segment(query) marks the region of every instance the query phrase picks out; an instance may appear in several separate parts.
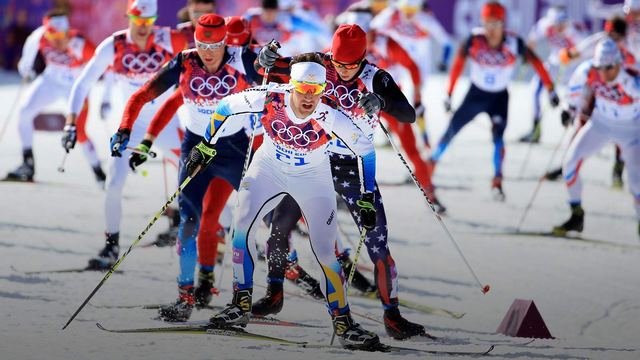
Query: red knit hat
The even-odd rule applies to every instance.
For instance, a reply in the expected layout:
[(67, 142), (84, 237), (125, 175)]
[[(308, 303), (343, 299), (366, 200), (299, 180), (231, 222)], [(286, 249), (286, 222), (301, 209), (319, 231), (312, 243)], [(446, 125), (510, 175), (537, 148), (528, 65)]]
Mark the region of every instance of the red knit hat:
[(250, 25), (248, 21), (239, 16), (232, 16), (225, 18), (227, 29), (227, 41), (229, 45), (243, 46), (250, 42), (251, 36)]
[(358, 25), (352, 24), (343, 24), (338, 27), (333, 37), (331, 49), (333, 60), (346, 64), (351, 64), (362, 60), (366, 53), (367, 47), (366, 34)]
[(216, 14), (205, 14), (200, 17), (196, 26), (195, 37), (197, 41), (208, 43), (217, 43), (226, 39), (227, 29), (224, 18)]
[(506, 13), (505, 9), (500, 3), (494, 2), (490, 2), (483, 5), (481, 12), (481, 19), (493, 18), (504, 21)]

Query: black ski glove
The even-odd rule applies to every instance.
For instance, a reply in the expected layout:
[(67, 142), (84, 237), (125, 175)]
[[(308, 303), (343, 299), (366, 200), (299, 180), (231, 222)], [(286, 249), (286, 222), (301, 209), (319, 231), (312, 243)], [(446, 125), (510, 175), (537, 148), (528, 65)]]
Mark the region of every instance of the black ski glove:
[(61, 140), (62, 146), (65, 150), (67, 154), (71, 151), (70, 150), (74, 148), (77, 140), (77, 137), (76, 126), (72, 124), (68, 125), (65, 125), (64, 130), (63, 128), (64, 133)]
[(196, 169), (200, 166), (200, 170), (204, 169), (212, 160), (216, 156), (216, 151), (213, 145), (203, 140), (202, 142), (192, 148), (189, 154), (186, 166), (189, 175), (193, 175)]
[(129, 165), (131, 169), (135, 172), (136, 168), (138, 167), (146, 161), (148, 157), (146, 154), (148, 154), (152, 145), (152, 141), (148, 140), (144, 140), (135, 148), (140, 152), (134, 152), (130, 155), (129, 160)]
[(385, 103), (383, 98), (377, 94), (373, 92), (368, 92), (365, 94), (361, 94), (358, 100), (358, 107), (362, 108), (368, 116), (376, 115), (379, 111), (385, 107)]
[(374, 202), (374, 194), (371, 192), (366, 192), (361, 195), (361, 199), (356, 202), (359, 209), (360, 218), (362, 226), (367, 230), (371, 230), (375, 228), (376, 224), (376, 210), (373, 204)]
[(277, 48), (274, 49), (270, 44), (266, 44), (268, 45), (263, 46), (259, 53), (258, 58), (259, 63), (262, 68), (268, 69), (274, 66), (276, 59), (280, 56), (276, 53)]
[(110, 141), (111, 157), (122, 157), (122, 152), (125, 151), (130, 138), (130, 129), (118, 129), (118, 131), (111, 137)]
[(571, 110), (563, 109), (561, 113), (561, 122), (564, 127), (566, 127), (570, 126), (573, 122), (574, 115), (572, 111)]

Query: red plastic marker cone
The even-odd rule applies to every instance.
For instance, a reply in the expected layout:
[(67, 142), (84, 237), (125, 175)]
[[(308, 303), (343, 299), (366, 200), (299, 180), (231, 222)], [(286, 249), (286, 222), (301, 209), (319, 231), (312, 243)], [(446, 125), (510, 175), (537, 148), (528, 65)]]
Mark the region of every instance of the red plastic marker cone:
[(496, 331), (498, 333), (504, 334), (508, 336), (520, 337), (552, 339), (554, 338), (550, 333), (540, 313), (532, 300), (516, 299), (513, 303)]

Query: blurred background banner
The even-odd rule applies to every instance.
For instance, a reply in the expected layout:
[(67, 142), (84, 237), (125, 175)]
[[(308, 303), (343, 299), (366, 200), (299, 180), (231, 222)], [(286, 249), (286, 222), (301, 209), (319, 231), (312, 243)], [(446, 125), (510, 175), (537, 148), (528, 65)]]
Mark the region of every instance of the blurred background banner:
[[(91, 38), (96, 44), (115, 31), (126, 27), (126, 0), (0, 0), (0, 33), (1, 37), (0, 50), (3, 55), (0, 61), (0, 65), (6, 69), (15, 69), (15, 65), (19, 58), (22, 44), (31, 31), (40, 25), (42, 17), (48, 9), (55, 7), (71, 9), (71, 24)], [(583, 22), (594, 29), (599, 29), (603, 19), (609, 14), (598, 14), (598, 4), (620, 4), (624, 0), (502, 0), (508, 10), (508, 28), (524, 36), (548, 6), (556, 4), (565, 4), (572, 19)], [(445, 28), (458, 40), (469, 33), (471, 28), (478, 25), (480, 8), (486, 0), (430, 0), (429, 5)], [(180, 0), (159, 0), (159, 13), (158, 24), (172, 26), (177, 24), (177, 12), (185, 5), (186, 1)], [(261, 5), (259, 0), (216, 0), (219, 13), (226, 16), (243, 14), (248, 8)], [(349, 6), (355, 0), (304, 0), (325, 17), (338, 14)]]

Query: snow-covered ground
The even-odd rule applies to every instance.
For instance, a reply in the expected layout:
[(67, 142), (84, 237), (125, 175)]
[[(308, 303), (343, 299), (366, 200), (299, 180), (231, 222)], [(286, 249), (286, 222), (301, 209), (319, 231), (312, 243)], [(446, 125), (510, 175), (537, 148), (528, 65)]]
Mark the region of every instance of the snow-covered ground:
[[(529, 129), (532, 106), (528, 82), (512, 85), (504, 185), (507, 199), (503, 204), (492, 200), (490, 192), (492, 148), (488, 120), (484, 115), (465, 128), (440, 163), (435, 180), (449, 215), (444, 219), (481, 281), (491, 285), (490, 293), (483, 295), (414, 185), (391, 185), (406, 180), (405, 168), (389, 147), (380, 149), (378, 160), (380, 182), (389, 220), (391, 247), (400, 274), (401, 298), (467, 313), (458, 320), (402, 310), (408, 318), (423, 323), (430, 332), (445, 339), (442, 343), (415, 341), (401, 343), (387, 339), (382, 324), (355, 317), (391, 344), (429, 349), (478, 350), (497, 343), (493, 359), (635, 359), (640, 357), (640, 269), (637, 224), (629, 193), (610, 188), (613, 146), (607, 147), (583, 166), (586, 218), (585, 237), (631, 246), (615, 247), (575, 241), (518, 236), (499, 236), (492, 233), (514, 230), (537, 182), (562, 134), (557, 110), (545, 110), (542, 144), (534, 147), (522, 178), (520, 170), (528, 148), (515, 140)], [(0, 183), (0, 359), (250, 359), (425, 358), (424, 354), (353, 353), (339, 349), (303, 349), (222, 337), (189, 335), (109, 334), (96, 329), (95, 321), (114, 328), (161, 326), (153, 310), (98, 308), (102, 305), (126, 305), (169, 302), (175, 300), (178, 257), (172, 248), (136, 248), (121, 266), (124, 273), (113, 275), (101, 290), (65, 332), (59, 329), (103, 276), (97, 273), (25, 275), (25, 271), (82, 266), (103, 244), (103, 192), (98, 189), (80, 150), (72, 151), (63, 174), (56, 172), (63, 156), (58, 133), (37, 133), (34, 140), (38, 184)], [(161, 161), (153, 161), (145, 165), (149, 175), (131, 175), (126, 186), (121, 241), (124, 246), (130, 244), (165, 200)], [(287, 297), (281, 319), (327, 326), (321, 329), (292, 329), (251, 325), (250, 331), (304, 341), (328, 343), (331, 336), (330, 319), (322, 305), (306, 299)], [(537, 340), (525, 346), (527, 340), (495, 334), (495, 330), (515, 298), (534, 299), (555, 340)], [(545, 181), (522, 229), (545, 231), (569, 217), (564, 184)], [(449, 121), (441, 106), (445, 79), (434, 75), (427, 91), (429, 128), (434, 142)], [(17, 117), (14, 113), (6, 135), (0, 142), (0, 177), (20, 163), (21, 153), (17, 133)], [(102, 160), (107, 160), (107, 140), (115, 126), (116, 115), (107, 124), (97, 119), (97, 100), (102, 92), (98, 88), (92, 95), (89, 135), (96, 141)], [(18, 78), (6, 75), (0, 76), (0, 121), (4, 122), (18, 92)], [(374, 300), (352, 299), (352, 309), (381, 319), (382, 310)], [(225, 269), (221, 296), (213, 300), (218, 306), (230, 300), (231, 269)], [(304, 241), (298, 239), (303, 265), (317, 275), (317, 268)], [(341, 226), (357, 242), (357, 232), (344, 213), (339, 214)], [(162, 219), (149, 231), (147, 241), (167, 228), (167, 219)], [(460, 103), (468, 82), (460, 82), (454, 104)], [(260, 263), (255, 276), (259, 283), (265, 278), (266, 264)], [(209, 311), (194, 312), (193, 320), (208, 319)], [(63, 109), (62, 101), (51, 109)], [(256, 298), (265, 292), (256, 288)]]

